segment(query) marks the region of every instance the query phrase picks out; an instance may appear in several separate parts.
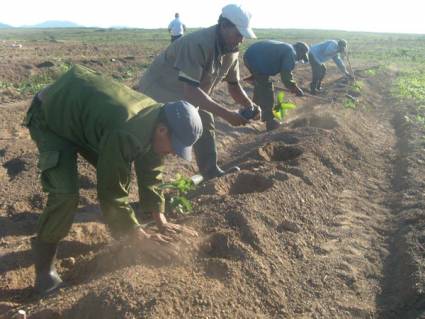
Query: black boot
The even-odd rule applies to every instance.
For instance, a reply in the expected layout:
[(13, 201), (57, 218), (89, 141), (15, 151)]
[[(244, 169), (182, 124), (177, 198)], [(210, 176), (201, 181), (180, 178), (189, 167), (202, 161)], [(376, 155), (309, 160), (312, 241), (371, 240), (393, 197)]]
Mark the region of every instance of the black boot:
[(316, 95), (318, 90), (317, 87), (317, 86), (316, 82), (312, 82), (310, 85), (310, 91), (312, 95)]
[(61, 279), (58, 274), (54, 265), (57, 248), (57, 243), (48, 243), (40, 241), (36, 236), (31, 239), (31, 245), (34, 257), (36, 278), (35, 281), (35, 286), (34, 288), (36, 292), (43, 296), (51, 293), (62, 287), (63, 283)]
[(234, 166), (224, 171), (218, 166), (217, 161), (217, 153), (215, 133), (215, 125), (213, 116), (210, 112), (200, 111), (199, 114), (201, 117), (202, 123), (204, 128), (203, 133), (199, 140), (195, 143), (193, 148), (195, 153), (198, 166), (200, 174), (202, 175), (204, 180), (207, 180), (240, 170), (239, 167)]
[(217, 163), (217, 152), (212, 152), (210, 153), (205, 153), (200, 156), (198, 152), (197, 157), (198, 167), (200, 168), (200, 172), (203, 177), (204, 181), (206, 181), (214, 178), (219, 177), (235, 172), (240, 171), (240, 168), (237, 166), (233, 166), (225, 170), (220, 168)]

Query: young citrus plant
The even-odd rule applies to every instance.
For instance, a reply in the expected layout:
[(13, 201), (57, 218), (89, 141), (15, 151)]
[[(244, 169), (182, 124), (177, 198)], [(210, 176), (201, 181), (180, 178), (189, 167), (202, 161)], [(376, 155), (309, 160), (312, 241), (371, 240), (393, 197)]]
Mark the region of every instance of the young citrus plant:
[(180, 214), (188, 214), (192, 212), (192, 205), (190, 201), (186, 196), (189, 191), (194, 190), (196, 186), (193, 181), (189, 178), (184, 177), (177, 173), (175, 179), (169, 182), (161, 184), (159, 187), (162, 190), (168, 189), (173, 190), (173, 194), (170, 198), (169, 201), (171, 208)]

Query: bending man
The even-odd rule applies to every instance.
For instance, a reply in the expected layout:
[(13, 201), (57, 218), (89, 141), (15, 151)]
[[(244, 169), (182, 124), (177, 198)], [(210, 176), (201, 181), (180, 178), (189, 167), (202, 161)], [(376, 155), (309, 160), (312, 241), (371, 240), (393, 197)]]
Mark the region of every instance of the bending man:
[(347, 41), (343, 40), (335, 41), (337, 40), (328, 40), (311, 46), (309, 54), (311, 68), (312, 70), (312, 81), (310, 87), (312, 94), (315, 94), (322, 89), (321, 84), (324, 77), (326, 73), (326, 69), (325, 62), (333, 58), (333, 60), (341, 72), (348, 78), (352, 78), (352, 75), (348, 72), (344, 63), (341, 56), (346, 55), (347, 49)]
[(298, 61), (308, 62), (308, 58), (307, 54), (309, 49), (307, 45), (302, 42), (298, 42), (293, 45), (287, 43), (271, 40), (264, 40), (252, 44), (246, 51), (244, 55), (244, 63), (252, 75), (245, 80), (254, 83), (254, 95), (253, 99), (256, 104), (260, 105), (263, 111), (263, 121), (265, 121), (267, 130), (273, 130), (279, 127), (280, 123), (273, 117), (272, 109), (275, 103), (274, 88), (270, 77), (280, 73), (281, 79), (284, 85), (292, 92), (301, 97), (304, 93), (298, 86), (295, 81), (292, 73)]
[[(238, 57), (239, 53), (239, 45), (245, 37), (254, 38), (256, 37), (249, 25), (251, 16), (243, 7), (231, 4), (223, 8), (217, 25), (191, 33), (170, 44), (167, 49), (157, 56), (151, 65), (141, 78), (138, 90), (158, 101), (163, 103), (181, 99), (200, 107), (200, 114), (205, 132), (194, 147), (197, 163), (201, 174), (206, 180), (226, 174), (217, 164), (217, 155), (215, 131), (214, 115), (218, 116), (235, 126), (244, 125), (249, 122), (237, 112), (229, 110), (213, 99), (211, 95), (216, 85), (222, 81), (227, 82), (228, 91), (236, 103), (248, 108), (257, 108), (244, 91), (239, 82), (240, 78)], [(226, 172), (237, 170), (236, 166)]]
[[(172, 239), (166, 235), (182, 229), (179, 225), (168, 223), (164, 215), (164, 197), (157, 187), (162, 182), (162, 157), (167, 154), (176, 154), (187, 160), (191, 159), (191, 145), (195, 143), (202, 134), (202, 124), (197, 110), (187, 102), (179, 101), (163, 105), (119, 83), (104, 77), (83, 66), (74, 66), (54, 83), (35, 97), (27, 113), (25, 123), (39, 151), (39, 165), (43, 190), (48, 193), (47, 203), (38, 221), (37, 235), (32, 241), (36, 273), (35, 290), (44, 295), (55, 290), (61, 286), (62, 281), (56, 271), (54, 263), (58, 242), (66, 236), (72, 224), (78, 201), (78, 188), (77, 154), (81, 155), (96, 168), (98, 197), (105, 222), (114, 237), (128, 236), (147, 249), (160, 253), (161, 244), (165, 244)], [(128, 202), (132, 163), (134, 163), (143, 213), (151, 213), (160, 231), (166, 234), (149, 234), (141, 228), (133, 210)], [(185, 229), (194, 235), (196, 232)]]

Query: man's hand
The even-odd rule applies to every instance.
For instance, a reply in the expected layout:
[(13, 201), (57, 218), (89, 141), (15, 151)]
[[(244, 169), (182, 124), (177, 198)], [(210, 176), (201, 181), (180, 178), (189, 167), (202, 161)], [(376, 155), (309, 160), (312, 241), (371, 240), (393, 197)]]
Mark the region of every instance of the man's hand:
[(233, 126), (240, 126), (245, 125), (250, 121), (246, 119), (237, 112), (233, 111), (227, 111), (225, 115), (223, 115), (223, 119), (224, 119)]
[(172, 236), (180, 234), (189, 236), (194, 237), (198, 237), (198, 233), (196, 231), (189, 227), (177, 224), (167, 222), (159, 227), (161, 233)]
[(156, 222), (158, 228), (161, 233), (168, 238), (171, 238), (167, 236), (169, 236), (173, 237), (174, 236), (180, 234), (193, 237), (198, 237), (198, 233), (194, 230), (189, 227), (172, 223), (168, 222), (166, 219), (164, 214), (160, 213), (153, 213), (152, 215), (154, 219)]
[(175, 258), (179, 255), (179, 251), (178, 247), (173, 244), (173, 240), (171, 237), (161, 234), (148, 234), (140, 227), (135, 228), (130, 235), (130, 241), (134, 244), (136, 248), (141, 248), (142, 252), (147, 254), (156, 259), (165, 260), (169, 260)]
[(258, 105), (252, 104), (251, 106), (247, 106), (239, 111), (239, 114), (248, 120), (256, 120), (261, 119), (261, 109)]

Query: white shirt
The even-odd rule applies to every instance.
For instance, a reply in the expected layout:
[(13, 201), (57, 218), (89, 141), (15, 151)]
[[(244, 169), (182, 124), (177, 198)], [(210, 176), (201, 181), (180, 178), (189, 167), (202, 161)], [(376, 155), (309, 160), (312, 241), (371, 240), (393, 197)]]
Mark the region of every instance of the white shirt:
[(180, 20), (179, 18), (176, 18), (172, 21), (171, 21), (168, 27), (172, 36), (174, 36), (183, 35), (185, 26), (184, 25)]

